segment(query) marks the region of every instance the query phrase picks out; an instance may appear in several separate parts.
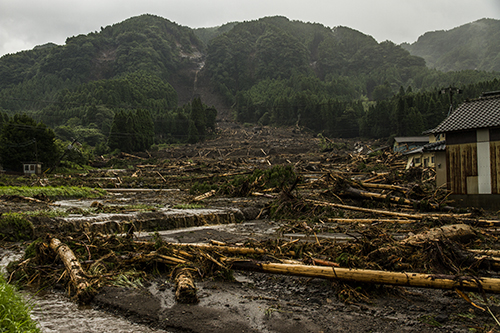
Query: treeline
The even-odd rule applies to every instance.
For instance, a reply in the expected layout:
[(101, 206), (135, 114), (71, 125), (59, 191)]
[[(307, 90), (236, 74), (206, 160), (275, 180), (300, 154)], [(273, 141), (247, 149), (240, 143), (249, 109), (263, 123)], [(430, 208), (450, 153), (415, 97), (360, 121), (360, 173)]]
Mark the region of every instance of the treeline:
[[(208, 107), (202, 103), (200, 98), (195, 98), (192, 102), (174, 110), (153, 114), (149, 110), (138, 109), (134, 111), (118, 110), (114, 116), (108, 139), (107, 144), (111, 150), (117, 149), (128, 152), (137, 151), (143, 151), (148, 149), (155, 143), (194, 143), (205, 140), (208, 135), (215, 133), (215, 123), (217, 112), (214, 108)], [(104, 148), (101, 141), (97, 146), (98, 151)]]
[[(205, 139), (215, 131), (215, 119), (218, 112), (213, 108), (205, 107), (200, 98), (196, 98), (191, 102), (180, 108), (154, 115), (148, 110), (142, 109), (114, 109), (109, 133), (102, 133), (92, 126), (73, 129), (68, 125), (57, 126), (55, 131), (40, 122), (25, 114), (17, 114), (10, 117), (4, 112), (0, 112), (0, 164), (5, 170), (22, 172), (22, 163), (29, 162), (40, 162), (46, 170), (56, 167), (61, 163), (71, 166), (76, 164), (85, 165), (96, 155), (100, 155), (112, 151), (135, 152), (150, 149), (154, 143), (165, 142), (187, 142), (194, 143)], [(76, 122), (78, 117), (70, 118), (70, 122)]]
[[(320, 132), (333, 137), (352, 137), (385, 138), (393, 136), (408, 136), (419, 135), (424, 131), (435, 127), (447, 116), (450, 109), (450, 98), (448, 94), (441, 94), (442, 89), (433, 89), (429, 91), (413, 92), (412, 87), (405, 89), (401, 86), (398, 93), (393, 96), (389, 82), (375, 90), (377, 101), (370, 101), (366, 98), (358, 99), (348, 94), (354, 87), (350, 86), (351, 80), (325, 82), (313, 77), (296, 75), (289, 80), (266, 80), (246, 91), (237, 93), (235, 107), (237, 120), (244, 123), (258, 123), (262, 125), (288, 126), (293, 125), (302, 126), (316, 132)], [(458, 86), (464, 93), (454, 96), (453, 102), (455, 106), (467, 99), (478, 98), (482, 92), (500, 90), (500, 80), (495, 79), (478, 83)]]
[(95, 81), (80, 85), (76, 88), (71, 90), (65, 89), (58, 94), (56, 102), (33, 114), (36, 119), (48, 125), (54, 129), (59, 138), (70, 141), (74, 138), (97, 147), (100, 153), (116, 149), (123, 151), (137, 151), (149, 149), (152, 144), (187, 142), (196, 142), (204, 139), (215, 130), (216, 110), (203, 104), (200, 98), (195, 98), (192, 102), (177, 108), (177, 94), (171, 86), (155, 76), (144, 72), (135, 72), (118, 79)]
[(0, 163), (5, 170), (22, 172), (22, 163), (31, 162), (37, 162), (41, 163), (45, 166), (52, 165), (57, 161), (60, 155), (60, 151), (55, 140), (55, 133), (49, 128), (45, 124), (37, 122), (26, 114), (9, 117), (4, 113), (0, 113), (1, 128), (0, 135)]
[(456, 91), (450, 101), (449, 89), (438, 89), (428, 92), (422, 92), (414, 93), (410, 88), (405, 91), (402, 87), (398, 94), (389, 99), (381, 101), (371, 105), (363, 117), (359, 119), (360, 129), (360, 135), (365, 137), (376, 138), (395, 136), (406, 136), (421, 135), (423, 131), (435, 128), (451, 111), (451, 101), (455, 108), (463, 101), (480, 97), (483, 92), (494, 91), (500, 91), (500, 80), (494, 78), (494, 80), (482, 82), (461, 87), (462, 93), (457, 95)]

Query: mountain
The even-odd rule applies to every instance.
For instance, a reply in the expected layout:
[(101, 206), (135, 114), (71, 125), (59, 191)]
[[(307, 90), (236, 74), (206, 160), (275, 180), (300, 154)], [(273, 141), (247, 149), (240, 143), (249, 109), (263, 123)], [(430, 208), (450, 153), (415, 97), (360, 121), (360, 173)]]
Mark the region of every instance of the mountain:
[(402, 85), (406, 85), (411, 75), (426, 68), (423, 59), (411, 55), (405, 50), (391, 42), (378, 43), (374, 38), (352, 29), (345, 27), (328, 28), (320, 24), (305, 23), (297, 21), (291, 21), (284, 17), (276, 16), (237, 24), (230, 30), (213, 38), (208, 45), (208, 54), (203, 74), (208, 75), (224, 91), (228, 91), (234, 95), (239, 91), (248, 89), (263, 80), (272, 79), (288, 79), (295, 75), (314, 75), (325, 82), (340, 77), (362, 77), (365, 82), (367, 78), (372, 79), (368, 88), (363, 82), (359, 92), (370, 94), (375, 86), (389, 80), (396, 90)]
[[(424, 59), (389, 41), (378, 43), (373, 37), (344, 26), (330, 28), (321, 24), (293, 21), (281, 16), (265, 17), (254, 21), (229, 23), (219, 27), (194, 29), (179, 25), (161, 17), (146, 14), (134, 17), (91, 33), (67, 38), (65, 45), (45, 44), (30, 50), (0, 57), (0, 108), (1, 116), (25, 113), (53, 128), (60, 139), (68, 140), (75, 137), (105, 151), (106, 145), (113, 149), (128, 141), (126, 150), (133, 150), (139, 139), (144, 147), (152, 143), (195, 141), (213, 133), (215, 118), (267, 125), (298, 125), (333, 136), (353, 137), (365, 133), (370, 136), (415, 134), (430, 127), (446, 113), (446, 97), (421, 96), (419, 102), (403, 101), (395, 118), (393, 102), (385, 104), (381, 102), (453, 85), (459, 87), (499, 78), (500, 73), (469, 70), (444, 72), (428, 68)], [(369, 107), (377, 103), (380, 107), (368, 114), (375, 120), (384, 111), (386, 116), (376, 132), (368, 130), (372, 120), (361, 125)], [(418, 126), (394, 126), (395, 120), (410, 119)], [(490, 40), (499, 33), (486, 28), (484, 40)], [(496, 46), (485, 42), (486, 51), (478, 52), (485, 55)], [(480, 87), (496, 87), (496, 81)], [(486, 19), (481, 26), (492, 23)]]
[(418, 40), (412, 44), (402, 44), (401, 46), (413, 55), (421, 57), (425, 59), (427, 66), (442, 71), (457, 71), (467, 69), (490, 71), (500, 71), (500, 20), (490, 19), (485, 18), (474, 22), (463, 25), (447, 31), (438, 31), (428, 32), (418, 38)]

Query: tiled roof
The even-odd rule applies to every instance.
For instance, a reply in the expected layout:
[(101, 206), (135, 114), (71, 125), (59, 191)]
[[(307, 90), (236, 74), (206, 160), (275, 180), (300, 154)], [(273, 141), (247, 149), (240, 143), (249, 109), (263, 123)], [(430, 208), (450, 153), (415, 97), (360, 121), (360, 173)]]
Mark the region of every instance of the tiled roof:
[(445, 151), (446, 147), (446, 141), (444, 140), (440, 141), (439, 141), (426, 144), (423, 148), (424, 151)]
[(440, 124), (430, 132), (434, 133), (441, 133), (474, 129), (483, 128), (500, 127), (500, 94), (488, 97), (483, 97), (473, 100), (464, 102), (450, 115)]
[(423, 146), (421, 146), (402, 152), (402, 154), (403, 156), (415, 154), (419, 154), (423, 152)]

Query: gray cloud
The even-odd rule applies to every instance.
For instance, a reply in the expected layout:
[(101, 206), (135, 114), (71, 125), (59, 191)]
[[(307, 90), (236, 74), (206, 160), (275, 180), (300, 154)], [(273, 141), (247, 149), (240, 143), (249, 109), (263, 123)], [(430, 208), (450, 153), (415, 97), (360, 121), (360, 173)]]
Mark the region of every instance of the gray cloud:
[(417, 1), (395, 0), (311, 0), (307, 1), (289, 0), (145, 0), (89, 0), (83, 1), (61, 0), (0, 0), (0, 55), (21, 51), (49, 42), (64, 44), (67, 37), (99, 30), (101, 26), (105, 26), (120, 22), (130, 17), (148, 13), (160, 16), (180, 24), (194, 28), (215, 26), (234, 21), (254, 20), (266, 16), (281, 15), (293, 20), (320, 23), (328, 27), (345, 26), (355, 29), (372, 36), (379, 41), (390, 40), (396, 43), (413, 42), (426, 31), (447, 30), (485, 17), (500, 19), (500, 0), (421, 0)]

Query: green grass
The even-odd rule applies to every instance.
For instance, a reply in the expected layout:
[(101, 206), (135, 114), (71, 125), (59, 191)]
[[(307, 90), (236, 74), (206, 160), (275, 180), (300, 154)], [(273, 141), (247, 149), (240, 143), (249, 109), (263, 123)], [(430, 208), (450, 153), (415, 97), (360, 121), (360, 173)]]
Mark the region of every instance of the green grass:
[(56, 209), (52, 210), (44, 210), (30, 211), (26, 211), (22, 213), (18, 213), (25, 217), (43, 217), (52, 218), (61, 217), (65, 217), (69, 216), (69, 214), (66, 210), (60, 209)]
[(49, 186), (45, 187), (16, 186), (15, 186), (0, 186), (0, 195), (16, 195), (29, 197), (44, 196), (50, 198), (96, 198), (104, 196), (106, 192), (101, 189), (95, 189), (87, 187), (66, 186), (54, 187)]
[(25, 218), (22, 214), (18, 213), (4, 213), (0, 218), (0, 238), (4, 240), (11, 241), (17, 241), (28, 240), (32, 238), (34, 234), (34, 228), (31, 222)]
[(3, 332), (15, 333), (20, 332), (41, 332), (36, 323), (30, 317), (30, 307), (26, 305), (22, 298), (14, 287), (6, 283), (5, 279), (0, 274), (0, 331)]

